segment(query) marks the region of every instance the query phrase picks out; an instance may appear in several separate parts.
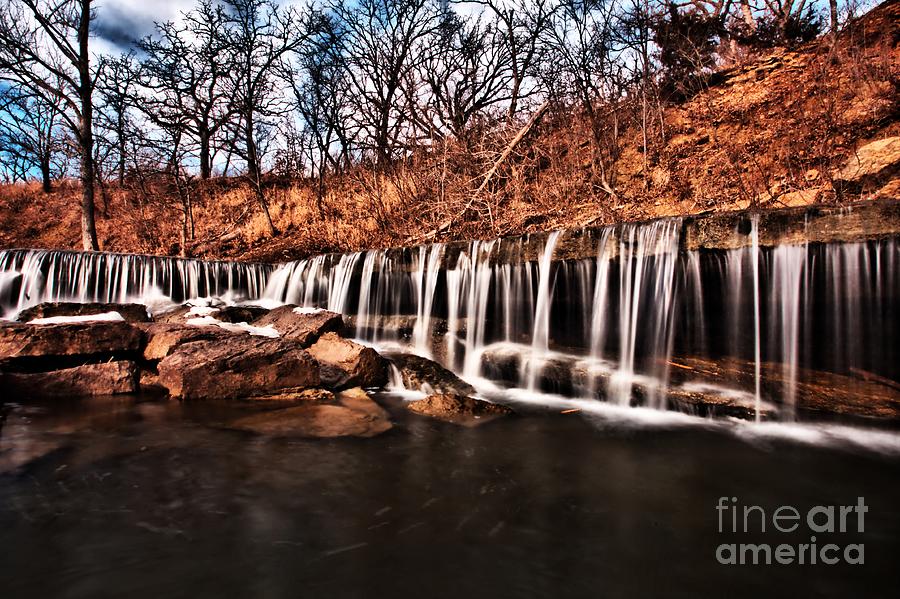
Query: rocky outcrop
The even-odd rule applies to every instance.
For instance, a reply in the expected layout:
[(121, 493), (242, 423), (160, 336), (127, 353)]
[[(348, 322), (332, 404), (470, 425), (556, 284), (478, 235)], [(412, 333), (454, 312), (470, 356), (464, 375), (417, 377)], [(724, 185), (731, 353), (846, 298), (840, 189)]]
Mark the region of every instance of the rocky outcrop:
[(91, 356), (98, 358), (102, 357), (140, 355), (143, 344), (143, 332), (125, 321), (43, 325), (21, 324), (0, 324), (0, 364), (38, 360), (47, 362), (55, 359)]
[(222, 399), (247, 397), (270, 394), (287, 390), (315, 387), (320, 384), (319, 366), (299, 344), (289, 340), (239, 335), (234, 335), (210, 341), (196, 341), (182, 345), (160, 362), (158, 368), (160, 384), (166, 388), (173, 397), (187, 399)]
[(383, 387), (387, 382), (387, 363), (374, 349), (366, 347), (340, 337), (334, 333), (330, 332), (322, 335), (320, 339), (308, 349), (309, 353), (320, 365), (322, 384), (331, 389), (339, 389), (351, 387)]
[(413, 354), (397, 353), (391, 353), (386, 356), (397, 368), (401, 376), (404, 386), (408, 389), (424, 391), (428, 393), (445, 394), (453, 394), (467, 396), (475, 394), (475, 389), (450, 371), (434, 361)]
[(892, 178), (900, 174), (900, 137), (889, 137), (866, 144), (858, 148), (848, 159), (844, 167), (834, 174), (834, 185), (837, 190), (858, 193), (876, 190), (884, 185)]
[(323, 310), (319, 311), (305, 311), (293, 305), (287, 305), (274, 309), (259, 317), (252, 323), (256, 326), (263, 326), (272, 325), (283, 338), (292, 339), (307, 347), (313, 344), (325, 333), (332, 332), (340, 335), (344, 333), (345, 328), (343, 317), (339, 314)]
[(63, 398), (133, 393), (137, 391), (137, 367), (133, 361), (116, 361), (97, 364), (89, 364), (47, 372), (29, 373), (12, 373), (0, 374), (0, 381), (5, 391), (21, 398)]
[(351, 436), (356, 437), (372, 437), (392, 429), (392, 424), (386, 411), (379, 406), (361, 389), (354, 389), (347, 392), (340, 393), (332, 403), (314, 402), (294, 407), (268, 411), (241, 418), (231, 423), (229, 428), (251, 432), (262, 435), (276, 437), (297, 437), (326, 438)]
[(474, 426), (488, 422), (499, 417), (512, 414), (513, 410), (508, 407), (465, 396), (452, 394), (435, 394), (422, 399), (408, 403), (407, 407), (410, 411), (435, 418), (444, 421), (467, 426)]
[(97, 315), (111, 312), (115, 312), (122, 316), (125, 321), (135, 323), (151, 321), (146, 305), (134, 303), (125, 304), (119, 303), (85, 303), (63, 302), (46, 302), (21, 311), (17, 316), (16, 321), (28, 323), (32, 320), (42, 318)]

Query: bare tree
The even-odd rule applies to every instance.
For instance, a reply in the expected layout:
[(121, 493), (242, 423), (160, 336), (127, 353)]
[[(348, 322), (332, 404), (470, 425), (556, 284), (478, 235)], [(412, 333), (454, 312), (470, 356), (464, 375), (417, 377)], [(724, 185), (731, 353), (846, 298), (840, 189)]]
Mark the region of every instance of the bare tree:
[(485, 22), (481, 19), (467, 20), (454, 16), (445, 20), (433, 39), (436, 51), (428, 55), (420, 66), (418, 78), (426, 84), (421, 98), (411, 98), (416, 122), (433, 137), (441, 138), (448, 132), (458, 139), (465, 139), (467, 130), (473, 118), (500, 104), (513, 102), (516, 96), (511, 56), (501, 24), (495, 21)]
[[(288, 142), (298, 142), (309, 147), (309, 163), (317, 182), (317, 207), (322, 214), (325, 189), (325, 177), (329, 168), (337, 173), (350, 164), (351, 135), (347, 125), (349, 119), (346, 113), (348, 87), (347, 66), (344, 55), (338, 49), (337, 29), (330, 15), (323, 11), (314, 10), (309, 13), (305, 23), (303, 43), (281, 62), (280, 72), (293, 95), (294, 107), (303, 122), (303, 132), (289, 137)], [(300, 149), (292, 149), (297, 154)]]
[(60, 128), (59, 107), (51, 104), (42, 96), (31, 94), (16, 88), (9, 88), (0, 93), (0, 153), (11, 168), (12, 177), (25, 180), (34, 168), (40, 173), (43, 192), (49, 193), (52, 187), (54, 155), (63, 148)]
[[(97, 107), (97, 130), (96, 136), (97, 154), (106, 157), (111, 155), (115, 157), (115, 173), (119, 186), (124, 182), (127, 162), (128, 136), (136, 134), (128, 111), (133, 107), (137, 71), (133, 52), (118, 57), (104, 56), (100, 58), (97, 85), (100, 101)], [(98, 180), (102, 183), (105, 159), (96, 160)]]
[(94, 211), (93, 114), (93, 94), (95, 83), (89, 48), (90, 27), (94, 14), (91, 7), (91, 0), (17, 0), (0, 5), (0, 81), (7, 81), (30, 93), (44, 97), (52, 105), (61, 107), (60, 116), (76, 137), (80, 151), (80, 177), (82, 189), (81, 221), (82, 245), (85, 250), (98, 250)]
[(225, 38), (234, 60), (228, 87), (239, 120), (235, 131), (233, 148), (246, 163), (247, 175), (265, 216), (270, 235), (277, 234), (262, 187), (263, 160), (275, 126), (289, 108), (277, 86), (277, 70), (283, 58), (300, 44), (302, 36), (299, 30), (297, 13), (290, 9), (282, 10), (271, 0), (227, 0)]
[(601, 190), (616, 198), (614, 166), (620, 154), (620, 130), (616, 105), (625, 91), (626, 83), (623, 79), (624, 66), (615, 60), (616, 51), (614, 47), (615, 3), (609, 0), (586, 2), (579, 0), (562, 0), (559, 10), (554, 14), (553, 27), (547, 34), (546, 42), (552, 52), (545, 75), (548, 89), (552, 89), (560, 102), (570, 97), (587, 118), (591, 128), (594, 156), (595, 177)]
[(520, 107), (522, 99), (529, 96), (535, 90), (527, 87), (528, 80), (533, 77), (538, 66), (545, 57), (544, 37), (551, 27), (553, 15), (558, 9), (558, 4), (552, 0), (459, 0), (461, 4), (469, 3), (481, 5), (494, 14), (498, 22), (498, 29), (503, 33), (512, 81), (507, 114), (509, 119), (513, 119)]
[(157, 24), (157, 35), (142, 39), (138, 45), (145, 55), (141, 67), (141, 83), (149, 92), (141, 97), (141, 104), (154, 120), (170, 128), (178, 121), (186, 134), (196, 140), (196, 154), (199, 160), (201, 179), (207, 179), (211, 176), (213, 157), (212, 142), (234, 116), (235, 112), (228, 89), (225, 83), (233, 66), (233, 54), (225, 32), (229, 20), (222, 7), (213, 4), (211, 0), (202, 0), (196, 10), (183, 14), (183, 22), (179, 24), (169, 22)]
[(362, 0), (352, 3), (345, 0), (335, 0), (330, 8), (338, 28), (339, 49), (345, 57), (348, 67), (347, 73), (351, 92), (347, 97), (361, 133), (359, 141), (372, 155), (376, 164), (384, 168), (406, 146), (412, 127), (409, 100), (415, 93), (405, 93), (403, 86), (415, 80), (414, 72), (427, 53), (433, 52), (424, 43), (439, 25), (440, 10), (433, 0)]

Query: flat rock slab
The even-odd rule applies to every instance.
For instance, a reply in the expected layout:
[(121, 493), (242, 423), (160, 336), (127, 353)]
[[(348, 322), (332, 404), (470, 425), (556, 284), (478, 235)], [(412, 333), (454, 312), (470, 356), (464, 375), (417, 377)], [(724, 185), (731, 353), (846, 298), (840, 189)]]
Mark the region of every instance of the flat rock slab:
[(362, 437), (366, 438), (375, 436), (390, 430), (393, 426), (386, 411), (379, 406), (364, 393), (355, 392), (348, 394), (338, 394), (336, 404), (311, 403), (311, 404), (269, 411), (241, 418), (231, 423), (229, 428), (251, 432), (262, 435), (274, 437), (305, 437), (309, 438)]
[(413, 354), (391, 353), (387, 357), (399, 370), (404, 386), (408, 389), (424, 391), (437, 394), (450, 394), (468, 396), (475, 394), (475, 389), (452, 372), (434, 361)]
[(366, 347), (343, 338), (331, 331), (322, 335), (316, 343), (309, 347), (308, 352), (320, 365), (322, 382), (328, 389), (339, 389), (353, 387), (383, 387), (387, 382), (387, 363), (374, 349)]
[(443, 421), (470, 427), (480, 425), (500, 417), (513, 414), (513, 410), (504, 406), (465, 396), (450, 394), (435, 394), (422, 399), (408, 403), (407, 408), (413, 412), (438, 419)]
[(286, 389), (275, 393), (258, 395), (253, 396), (246, 399), (256, 402), (274, 402), (307, 403), (315, 402), (324, 403), (335, 402), (335, 394), (329, 390), (316, 388), (309, 389)]
[(263, 326), (272, 325), (283, 338), (293, 339), (305, 347), (312, 345), (325, 333), (331, 332), (341, 335), (345, 332), (345, 326), (343, 318), (340, 314), (324, 310), (295, 312), (298, 306), (286, 305), (274, 309), (252, 321), (255, 326)]
[(121, 315), (126, 322), (147, 322), (151, 320), (146, 305), (134, 303), (86, 303), (64, 302), (46, 302), (21, 311), (16, 318), (17, 321), (26, 323), (34, 319), (67, 316), (82, 316), (97, 315), (111, 312), (115, 312)]
[(142, 331), (126, 322), (114, 321), (64, 324), (36, 325), (16, 323), (0, 325), (0, 362), (9, 362), (24, 358), (65, 357), (140, 353), (144, 338)]
[(172, 397), (187, 399), (219, 399), (242, 398), (275, 393), (287, 389), (303, 389), (320, 385), (319, 364), (294, 341), (242, 335), (233, 335), (210, 341), (197, 341), (183, 344), (160, 362), (158, 367), (159, 383), (166, 388)]
[[(801, 411), (820, 412), (856, 417), (900, 421), (900, 384), (859, 370), (857, 377), (822, 371), (816, 371), (798, 368), (795, 386), (796, 408)], [(673, 384), (689, 381), (707, 381), (712, 384), (725, 384), (751, 390), (754, 386), (755, 366), (753, 362), (735, 359), (716, 361), (693, 357), (678, 357), (671, 360), (670, 378)], [(786, 370), (782, 365), (763, 362), (761, 366), (762, 396), (770, 401), (784, 400), (789, 381)]]
[(136, 363), (129, 361), (116, 361), (97, 364), (90, 364), (46, 372), (32, 373), (12, 373), (0, 374), (0, 382), (6, 391), (20, 397), (61, 398), (88, 396), (110, 395), (136, 392), (138, 388), (138, 380)]

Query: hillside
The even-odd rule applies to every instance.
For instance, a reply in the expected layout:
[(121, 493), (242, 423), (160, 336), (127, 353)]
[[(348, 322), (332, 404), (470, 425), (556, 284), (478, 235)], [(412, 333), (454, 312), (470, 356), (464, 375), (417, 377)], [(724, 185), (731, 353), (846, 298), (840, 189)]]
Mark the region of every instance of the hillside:
[[(349, 174), (327, 180), (321, 202), (317, 202), (315, 181), (292, 181), (272, 176), (264, 188), (279, 235), (268, 239), (262, 215), (247, 183), (237, 178), (195, 183), (190, 195), (194, 213), (194, 235), (184, 234), (182, 204), (167, 183), (128, 180), (124, 187), (106, 186), (98, 196), (98, 231), (102, 250), (280, 261), (315, 253), (401, 245), (425, 241), (497, 236), (542, 230), (717, 211), (853, 201), (866, 198), (900, 196), (900, 114), (900, 0), (890, 0), (851, 24), (834, 41), (827, 36), (792, 50), (778, 49), (711, 76), (704, 90), (685, 103), (661, 108), (661, 125), (651, 128), (645, 156), (642, 132), (634, 118), (622, 118), (604, 131), (605, 146), (599, 162), (608, 185), (597, 186), (598, 152), (587, 119), (571, 110), (556, 109), (547, 113), (501, 163), (489, 184), (480, 185), (485, 174), (524, 123), (515, 123), (499, 135), (466, 144), (446, 144), (376, 175), (360, 166)], [(0, 232), (0, 247), (80, 248), (78, 189), (75, 183), (63, 181), (48, 195), (37, 184), (0, 187), (0, 209), (5, 217)]]

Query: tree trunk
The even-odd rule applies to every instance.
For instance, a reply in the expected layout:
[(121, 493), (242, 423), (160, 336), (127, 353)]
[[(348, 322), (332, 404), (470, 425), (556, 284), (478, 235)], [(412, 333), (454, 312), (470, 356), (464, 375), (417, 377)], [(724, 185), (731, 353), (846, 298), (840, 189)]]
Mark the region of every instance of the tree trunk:
[(266, 220), (269, 235), (273, 237), (277, 235), (278, 231), (272, 220), (267, 201), (262, 190), (261, 173), (261, 169), (254, 136), (254, 129), (252, 117), (248, 114), (246, 118), (245, 142), (247, 147), (247, 157), (248, 175), (254, 188), (255, 193), (258, 202), (264, 213)]
[(83, 250), (99, 250), (95, 223), (94, 206), (94, 180), (95, 182), (93, 154), (92, 117), (92, 83), (89, 61), (89, 40), (91, 13), (91, 0), (81, 0), (81, 12), (78, 32), (79, 50), (79, 92), (81, 108), (79, 139), (81, 152), (80, 175), (82, 190), (82, 208), (81, 225)]
[(118, 141), (118, 153), (119, 151), (117, 170), (118, 170), (117, 175), (118, 183), (120, 187), (124, 184), (126, 166), (125, 143), (124, 136), (125, 134), (123, 129), (120, 129)]
[(211, 177), (210, 137), (208, 131), (201, 129), (199, 137), (200, 147), (200, 173), (201, 179), (206, 180)]
[(748, 0), (742, 0), (740, 5), (742, 18), (750, 33), (754, 33), (757, 29), (757, 24)]
[(837, 0), (829, 0), (830, 10), (830, 17), (831, 21), (830, 26), (832, 35), (836, 35), (838, 31), (839, 21), (838, 7)]
[(49, 157), (48, 157), (41, 159), (40, 168), (42, 180), (42, 189), (44, 193), (50, 193), (52, 189), (50, 162)]

